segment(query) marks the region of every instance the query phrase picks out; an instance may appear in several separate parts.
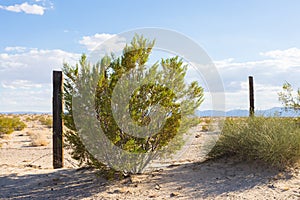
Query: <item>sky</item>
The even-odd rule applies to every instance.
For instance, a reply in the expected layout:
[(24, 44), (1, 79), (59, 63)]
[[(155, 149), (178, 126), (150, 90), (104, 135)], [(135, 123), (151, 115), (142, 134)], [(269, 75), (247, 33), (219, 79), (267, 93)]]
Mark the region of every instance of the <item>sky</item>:
[[(186, 1), (178, 0), (138, 0), (112, 0), (108, 1), (92, 0), (0, 0), (0, 18), (1, 22), (0, 35), (0, 112), (19, 111), (29, 111), (50, 112), (52, 104), (52, 71), (61, 69), (63, 62), (75, 64), (83, 53), (90, 53), (95, 46), (114, 35), (139, 28), (150, 27), (172, 30), (188, 37), (204, 49), (214, 63), (223, 82), (226, 101), (225, 100), (226, 110), (237, 109), (248, 109), (248, 76), (254, 76), (255, 100), (255, 109), (266, 109), (281, 105), (277, 98), (284, 82), (289, 82), (296, 88), (300, 87), (299, 77), (300, 73), (300, 1), (294, 0), (246, 0), (242, 1), (226, 0), (190, 0)], [(200, 110), (212, 109), (208, 102), (204, 102)], [(205, 90), (205, 93), (209, 100), (209, 91)]]

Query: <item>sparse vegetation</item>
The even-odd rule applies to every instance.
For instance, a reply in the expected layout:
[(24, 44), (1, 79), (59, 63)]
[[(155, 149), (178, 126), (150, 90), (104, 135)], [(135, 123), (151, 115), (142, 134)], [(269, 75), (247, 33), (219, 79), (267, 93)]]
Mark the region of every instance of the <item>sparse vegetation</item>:
[(205, 118), (204, 121), (204, 123), (208, 125), (211, 124), (212, 120), (211, 118)]
[(209, 131), (209, 126), (207, 125), (202, 125), (202, 131)]
[(10, 134), (15, 131), (19, 131), (23, 130), (26, 126), (26, 124), (19, 119), (21, 118), (14, 116), (6, 116), (2, 115), (1, 117), (0, 115), (0, 136), (6, 134)]
[(26, 117), (25, 120), (27, 122), (33, 121), (32, 120), (32, 116), (30, 115)]
[(215, 131), (217, 127), (219, 127), (220, 124), (218, 123), (223, 120), (220, 120), (215, 118), (209, 117), (203, 117), (205, 118), (200, 118), (201, 130), (205, 132), (208, 131)]
[(39, 146), (47, 146), (49, 144), (49, 140), (47, 140), (46, 135), (40, 132), (27, 132), (27, 136), (28, 134), (29, 136), (30, 137), (32, 146), (36, 147)]
[(48, 115), (44, 116), (40, 116), (38, 119), (38, 120), (41, 124), (46, 126), (48, 128), (52, 128), (53, 124), (53, 121), (51, 116), (46, 116)]
[(227, 119), (225, 122), (222, 132), (218, 141), (209, 154), (211, 158), (226, 156), (237, 156), (242, 158), (251, 160), (258, 159), (277, 167), (284, 168), (299, 163), (300, 157), (300, 127), (294, 119), (288, 118), (281, 118), (271, 117), (267, 118), (263, 117), (251, 117), (251, 118), (239, 120)]

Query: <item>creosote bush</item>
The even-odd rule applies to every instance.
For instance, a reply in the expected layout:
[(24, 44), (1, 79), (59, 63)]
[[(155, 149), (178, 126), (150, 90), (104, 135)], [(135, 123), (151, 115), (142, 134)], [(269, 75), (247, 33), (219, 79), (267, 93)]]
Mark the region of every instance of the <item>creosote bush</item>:
[[(187, 66), (177, 56), (172, 58), (164, 59), (147, 68), (146, 65), (154, 45), (154, 41), (150, 41), (141, 36), (136, 35), (130, 44), (126, 45), (121, 56), (117, 58), (113, 56), (104, 56), (97, 64), (91, 65), (84, 54), (80, 61), (76, 66), (64, 65), (63, 70), (65, 76), (64, 95), (65, 106), (67, 112), (64, 116), (64, 123), (68, 130), (64, 133), (67, 139), (67, 145), (73, 149), (72, 157), (83, 163), (91, 165), (97, 168), (113, 170), (114, 165), (121, 165), (127, 170), (123, 170), (123, 174), (140, 173), (152, 159), (158, 156), (168, 155), (180, 149), (183, 144), (183, 134), (191, 127), (196, 125), (199, 121), (198, 119), (193, 117), (195, 109), (199, 107), (203, 100), (203, 88), (199, 86), (196, 81), (188, 85), (184, 83), (184, 78), (186, 74)], [(112, 144), (127, 153), (120, 153), (116, 155), (102, 153), (107, 149), (104, 147), (99, 147), (103, 149), (98, 153), (105, 157), (104, 161), (95, 158), (89, 151), (84, 144), (76, 128), (74, 121), (74, 113), (82, 108), (80, 106), (74, 111), (74, 98), (90, 98), (79, 105), (84, 109), (93, 106), (92, 112), (96, 113), (98, 125)], [(86, 117), (88, 113), (77, 113), (76, 117), (80, 119), (80, 122), (88, 122), (82, 126), (80, 132), (92, 130), (93, 125)], [(95, 79), (97, 86), (91, 99), (86, 93), (80, 91), (87, 91), (86, 89)], [(154, 131), (147, 135), (143, 135), (143, 129), (138, 127), (148, 126), (150, 124)], [(133, 156), (140, 155), (138, 160), (129, 160), (125, 159), (129, 152)], [(126, 92), (126, 88), (135, 88), (136, 84), (140, 84), (129, 96)], [(166, 111), (162, 119), (155, 118), (162, 110)], [(113, 102), (114, 93), (117, 95), (118, 102)], [(128, 110), (129, 117), (123, 113)], [(119, 127), (120, 124), (126, 125), (128, 127)], [(95, 132), (95, 138), (100, 137)], [(127, 132), (132, 130), (133, 134)], [(123, 81), (125, 76), (127, 81)], [(89, 103), (94, 101), (94, 105)], [(117, 111), (114, 115), (113, 110)], [(134, 123), (130, 123), (132, 119)], [(156, 127), (160, 127), (157, 131)]]
[(258, 159), (276, 167), (283, 168), (290, 167), (300, 162), (300, 127), (294, 119), (288, 118), (266, 117), (253, 117), (246, 119), (226, 119), (222, 132), (218, 141), (209, 154), (209, 156), (213, 158), (225, 156), (237, 156), (246, 159), (253, 160)]

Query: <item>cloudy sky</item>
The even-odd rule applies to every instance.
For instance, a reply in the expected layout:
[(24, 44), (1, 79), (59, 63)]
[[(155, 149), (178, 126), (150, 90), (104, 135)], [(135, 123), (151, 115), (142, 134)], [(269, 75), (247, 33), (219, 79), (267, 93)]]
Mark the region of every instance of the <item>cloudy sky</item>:
[[(79, 0), (75, 1), (67, 0), (0, 0), (0, 18), (1, 22), (0, 39), (0, 112), (9, 111), (51, 111), (52, 83), (52, 70), (61, 68), (63, 62), (74, 63), (78, 60), (81, 54), (91, 52), (98, 44), (114, 35), (126, 31), (144, 27), (156, 27), (176, 31), (190, 38), (203, 48), (214, 62), (223, 81), (226, 98), (226, 109), (248, 109), (248, 90), (247, 79), (250, 74), (255, 77), (256, 109), (266, 109), (280, 105), (277, 94), (281, 89), (282, 84), (286, 81), (290, 82), (294, 87), (300, 87), (299, 77), (300, 73), (300, 1), (294, 0), (247, 0), (243, 1), (225, 0), (215, 0), (207, 1), (191, 0), (187, 1), (177, 0), (156, 0), (146, 1), (130, 0), (126, 1), (120, 0), (101, 1), (97, 0)], [(210, 109), (209, 103), (205, 103), (200, 110)], [(207, 96), (210, 91), (206, 91)]]

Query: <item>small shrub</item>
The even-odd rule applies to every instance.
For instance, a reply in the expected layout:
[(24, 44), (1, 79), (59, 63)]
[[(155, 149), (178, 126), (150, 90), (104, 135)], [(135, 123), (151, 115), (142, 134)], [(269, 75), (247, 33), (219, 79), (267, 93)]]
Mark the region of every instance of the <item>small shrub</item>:
[(27, 127), (25, 123), (20, 120), (21, 119), (17, 117), (13, 117), (15, 118), (12, 118), (12, 125), (14, 129), (14, 131), (20, 131)]
[(0, 119), (0, 134), (10, 134), (15, 131), (19, 131), (23, 130), (26, 126), (26, 124), (19, 119), (21, 118), (15, 117), (11, 117), (1, 116)]
[(209, 126), (207, 125), (202, 125), (202, 131), (206, 131), (204, 132), (209, 131)]
[(205, 118), (204, 121), (207, 125), (211, 124), (212, 121), (211, 118)]
[(27, 116), (25, 119), (26, 122), (29, 122), (33, 120), (32, 117), (33, 116)]
[(40, 123), (48, 128), (52, 128), (53, 124), (53, 121), (51, 117), (49, 116), (42, 116), (38, 119), (40, 122)]
[(40, 133), (29, 132), (27, 133), (30, 137), (31, 141), (31, 145), (35, 147), (40, 146), (46, 146), (50, 143), (49, 142), (44, 134)]
[(219, 139), (209, 154), (210, 157), (215, 158), (213, 157), (231, 156), (233, 155), (252, 160), (258, 159), (277, 167), (284, 168), (297, 164), (300, 160), (300, 129), (295, 120), (288, 118), (279, 118), (271, 117), (267, 118), (261, 117), (253, 117), (245, 120), (236, 120), (228, 119), (226, 120), (221, 134)]

